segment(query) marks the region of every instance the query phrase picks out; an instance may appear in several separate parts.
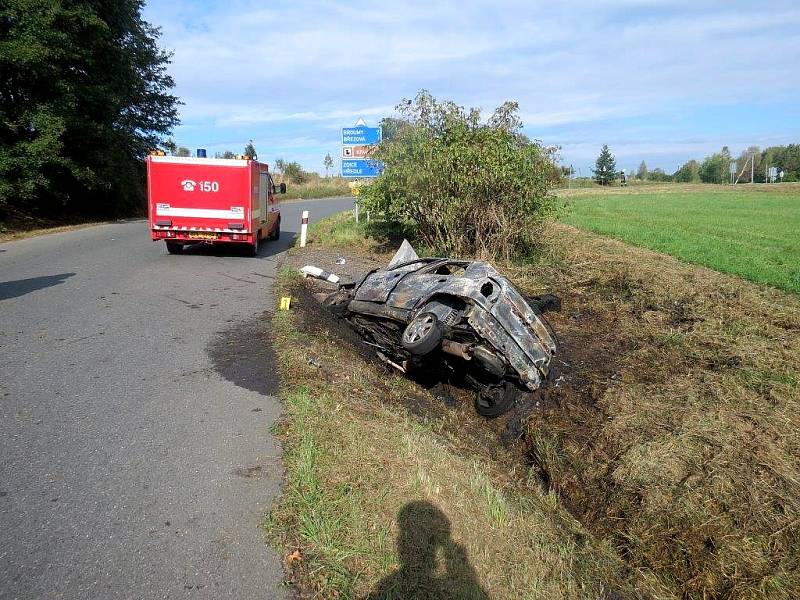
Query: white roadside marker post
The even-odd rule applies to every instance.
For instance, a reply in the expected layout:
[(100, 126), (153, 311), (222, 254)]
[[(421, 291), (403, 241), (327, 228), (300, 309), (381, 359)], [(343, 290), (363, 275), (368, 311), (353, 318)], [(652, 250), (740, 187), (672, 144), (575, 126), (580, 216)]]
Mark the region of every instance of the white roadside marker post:
[(306, 246), (307, 231), (309, 216), (309, 211), (306, 210), (302, 212), (301, 226), (300, 247), (302, 248)]

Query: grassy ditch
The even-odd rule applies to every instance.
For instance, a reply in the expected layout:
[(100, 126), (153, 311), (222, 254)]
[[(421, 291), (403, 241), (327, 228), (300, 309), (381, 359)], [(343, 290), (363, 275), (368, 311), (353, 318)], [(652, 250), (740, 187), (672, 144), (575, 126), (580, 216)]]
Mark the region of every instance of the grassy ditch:
[(637, 587), (658, 596), (741, 598), (792, 598), (800, 589), (800, 392), (800, 302), (796, 297), (571, 228), (556, 227), (550, 236), (551, 254), (534, 267), (514, 269), (513, 277), (524, 289), (551, 289), (564, 298), (564, 310), (550, 319), (561, 343), (564, 384), (552, 391), (558, 408), (537, 413), (529, 423), (526, 444), (532, 459), (564, 503), (593, 533), (611, 542), (637, 575)]
[(738, 275), (756, 283), (771, 285), (789, 291), (800, 292), (800, 186), (788, 184), (777, 186), (664, 186), (616, 191), (572, 191), (569, 211), (563, 217), (564, 222), (643, 247), (670, 254), (688, 262), (704, 265), (719, 271)]
[[(502, 270), (528, 293), (555, 292), (563, 298), (562, 312), (547, 315), (558, 337), (559, 353), (553, 380), (542, 392), (542, 408), (528, 421), (518, 447), (507, 450), (471, 438), (470, 430), (489, 432), (489, 425), (460, 409), (419, 419), (400, 407), (404, 398), (421, 392), (396, 375), (388, 377), (345, 349), (334, 337), (301, 331), (300, 314), (284, 315), (282, 342), (295, 339), (293, 363), (284, 365), (286, 380), (305, 387), (316, 404), (327, 402), (347, 418), (333, 418), (323, 409), (319, 427), (338, 428), (352, 419), (361, 447), (343, 451), (336, 429), (321, 456), (335, 463), (327, 476), (331, 482), (362, 481), (372, 498), (388, 498), (380, 523), (387, 527), (409, 497), (408, 479), (414, 474), (413, 452), (402, 454), (397, 432), (411, 428), (444, 454), (429, 454), (420, 481), (432, 481), (425, 490), (450, 490), (434, 499), (453, 522), (453, 531), (469, 532), (462, 540), (483, 587), (499, 597), (543, 589), (542, 597), (589, 595), (610, 587), (625, 595), (658, 598), (795, 598), (800, 590), (800, 367), (800, 298), (789, 294), (559, 224), (550, 230), (543, 253), (528, 265), (503, 265)], [(503, 509), (488, 509), (493, 492), (476, 493), (467, 465), (476, 463), (513, 512), (514, 528), (501, 530), (514, 544), (505, 563), (495, 562), (483, 569), (484, 548), (503, 525), (494, 517), (457, 523), (461, 509), (480, 500), (484, 515), (503, 514)], [(315, 246), (359, 240), (347, 249), (352, 254), (381, 247), (380, 236), (367, 239), (364, 228), (339, 215), (311, 231)], [(380, 570), (344, 560), (356, 594), (367, 588)], [(349, 541), (373, 509), (335, 522), (336, 534)], [(330, 377), (305, 363), (309, 355), (322, 355), (323, 344), (329, 344)], [(535, 522), (547, 529), (549, 537), (515, 537)], [(552, 551), (558, 549), (569, 554), (568, 563), (555, 561)], [(548, 494), (519, 482), (544, 481)], [(518, 579), (519, 570), (536, 569), (530, 577)], [(298, 446), (287, 429), (287, 448)], [(323, 563), (314, 573), (332, 573)], [(386, 463), (397, 469), (382, 475)]]
[(464, 428), (460, 416), (437, 408), (435, 399), (408, 381), (359, 356), (354, 348), (341, 340), (348, 334), (328, 327), (329, 318), (308, 299), (293, 276), (284, 271), (278, 283), (281, 294), (295, 297), (295, 309), (276, 313), (273, 331), (283, 381), (286, 413), (278, 429), (284, 443), (287, 474), (285, 493), (267, 520), (267, 528), (285, 551), (295, 584), (310, 596), (354, 598), (476, 598), (605, 597), (621, 580), (622, 563), (608, 547), (593, 541), (584, 529), (560, 506), (556, 496), (526, 484), (525, 475), (492, 457), (498, 444), (480, 427), (469, 436), (448, 434)]

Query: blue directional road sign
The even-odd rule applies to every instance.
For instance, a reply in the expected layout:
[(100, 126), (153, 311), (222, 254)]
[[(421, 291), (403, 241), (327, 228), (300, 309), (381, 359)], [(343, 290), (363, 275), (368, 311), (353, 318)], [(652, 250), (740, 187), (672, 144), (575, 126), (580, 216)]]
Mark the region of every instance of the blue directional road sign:
[(348, 178), (360, 178), (375, 177), (379, 176), (383, 168), (382, 162), (368, 159), (343, 159), (341, 163), (341, 172), (343, 177)]
[(342, 128), (342, 145), (374, 145), (379, 143), (382, 138), (381, 127), (355, 126), (353, 127)]

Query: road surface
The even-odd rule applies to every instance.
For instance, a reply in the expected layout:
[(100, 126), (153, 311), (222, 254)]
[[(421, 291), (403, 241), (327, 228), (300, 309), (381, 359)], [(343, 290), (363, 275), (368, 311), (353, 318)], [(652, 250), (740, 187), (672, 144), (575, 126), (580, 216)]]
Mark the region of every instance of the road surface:
[[(281, 483), (280, 447), (268, 430), (280, 412), (279, 402), (269, 393), (275, 385), (268, 347), (259, 336), (268, 329), (268, 321), (258, 316), (276, 305), (270, 291), (278, 257), (299, 229), (300, 211), (309, 208), (312, 220), (353, 206), (351, 198), (287, 203), (282, 208), (283, 235), (279, 242), (265, 242), (257, 258), (205, 247), (178, 256), (167, 255), (164, 243), (150, 242), (145, 221), (106, 225), (0, 244), (0, 598), (279, 598), (285, 594), (279, 556), (266, 545), (260, 525)], [(250, 362), (225, 360), (242, 353)]]

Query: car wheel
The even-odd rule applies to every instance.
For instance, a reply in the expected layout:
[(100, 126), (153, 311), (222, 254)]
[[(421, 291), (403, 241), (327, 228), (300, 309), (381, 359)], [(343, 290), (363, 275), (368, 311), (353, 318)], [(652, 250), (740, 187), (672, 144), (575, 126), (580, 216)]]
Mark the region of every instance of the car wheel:
[(505, 413), (512, 408), (516, 400), (518, 393), (516, 386), (509, 382), (505, 382), (504, 386), (498, 386), (480, 389), (476, 392), (475, 403), (476, 411), (482, 416), (492, 418), (497, 417)]
[(424, 355), (429, 353), (435, 349), (441, 342), (443, 335), (443, 329), (435, 313), (429, 312), (422, 312), (415, 317), (408, 325), (403, 332), (401, 341), (404, 348), (413, 354), (420, 355)]
[(167, 250), (169, 254), (180, 254), (183, 249), (183, 244), (178, 242), (171, 242), (167, 241), (166, 244)]

